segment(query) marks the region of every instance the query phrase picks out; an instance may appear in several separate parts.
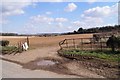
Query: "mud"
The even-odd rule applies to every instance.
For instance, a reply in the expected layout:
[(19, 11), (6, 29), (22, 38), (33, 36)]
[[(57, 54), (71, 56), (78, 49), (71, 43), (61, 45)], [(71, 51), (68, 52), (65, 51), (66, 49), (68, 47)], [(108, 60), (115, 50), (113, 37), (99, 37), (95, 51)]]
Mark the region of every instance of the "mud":
[[(37, 59), (24, 64), (20, 63), (19, 62), (5, 59), (2, 59), (10, 62), (16, 63), (22, 66), (23, 68), (33, 70), (42, 70), (40, 69), (53, 72), (60, 74), (63, 74), (74, 75), (87, 78), (118, 78), (119, 76), (119, 70), (120, 66), (117, 66), (119, 65), (115, 63), (111, 63), (111, 64), (102, 60), (96, 59), (88, 59), (88, 61), (85, 57), (84, 61), (82, 58), (82, 60), (78, 60), (74, 58), (70, 59), (72, 58), (69, 59), (68, 57), (66, 58), (62, 57), (64, 58), (61, 59), (50, 57), (46, 57), (42, 58), (37, 58)], [(43, 61), (41, 65), (39, 63), (39, 65), (37, 64), (41, 61)], [(45, 64), (44, 62), (45, 60)], [(47, 60), (47, 64), (46, 62)], [(48, 63), (49, 62), (51, 63)]]
[[(78, 75), (71, 72), (65, 65), (65, 64), (70, 63), (71, 60), (66, 59), (60, 60), (62, 59), (58, 59), (47, 57), (45, 58), (39, 58), (33, 61), (27, 63), (23, 65), (22, 64), (23, 68), (33, 70), (38, 70), (43, 69), (41, 70), (51, 71), (59, 74), (63, 74), (74, 75), (80, 76), (82, 75)], [(43, 63), (45, 62), (42, 62), (42, 65), (38, 65), (38, 61), (39, 63), (40, 61), (47, 61), (51, 62), (46, 64), (46, 63), (47, 62)], [(52, 61), (52, 65), (51, 63)]]
[[(91, 71), (87, 69), (84, 68), (86, 67), (77, 61), (73, 60), (72, 60), (65, 58), (61, 59), (46, 57), (48, 58), (39, 58), (33, 61), (27, 63), (23, 65), (23, 68), (33, 70), (38, 70), (43, 69), (41, 70), (51, 71), (56, 73), (61, 74), (73, 75), (87, 78), (104, 78), (102, 76), (98, 75), (95, 73), (94, 73)], [(39, 63), (41, 61), (45, 61), (56, 62), (53, 64), (52, 62), (52, 65), (49, 65), (50, 63), (48, 65), (44, 64), (46, 65), (37, 65), (38, 61)]]
[(101, 59), (91, 56), (84, 56), (80, 55), (82, 56), (68, 55), (60, 54), (60, 56), (62, 56), (72, 60), (75, 60), (79, 63), (77, 64), (82, 64), (85, 68), (93, 72), (94, 72), (99, 75), (103, 76), (107, 78), (120, 78), (120, 63), (118, 62), (114, 62), (108, 61)]

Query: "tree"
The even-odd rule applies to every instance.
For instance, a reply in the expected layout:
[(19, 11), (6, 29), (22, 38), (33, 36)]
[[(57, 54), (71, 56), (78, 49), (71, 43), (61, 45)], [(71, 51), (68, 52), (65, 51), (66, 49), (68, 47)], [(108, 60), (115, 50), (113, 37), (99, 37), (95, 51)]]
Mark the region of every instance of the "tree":
[(110, 38), (109, 36), (109, 39), (108, 39), (106, 44), (108, 44), (106, 45), (112, 49), (112, 51), (115, 51), (116, 48), (120, 48), (120, 38), (119, 37), (115, 37), (113, 34)]
[(79, 28), (78, 31), (78, 33), (83, 33), (84, 31), (84, 29), (83, 28)]
[(1, 42), (0, 40), (0, 45), (3, 46), (8, 46), (9, 45), (9, 41), (7, 40), (2, 40)]
[(74, 30), (74, 34), (77, 34), (77, 31)]

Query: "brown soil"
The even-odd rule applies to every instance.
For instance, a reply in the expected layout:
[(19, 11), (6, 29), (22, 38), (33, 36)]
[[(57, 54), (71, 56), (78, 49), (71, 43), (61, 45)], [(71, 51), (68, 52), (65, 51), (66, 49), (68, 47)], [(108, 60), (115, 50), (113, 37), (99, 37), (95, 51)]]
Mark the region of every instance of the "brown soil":
[(117, 62), (116, 64), (112, 63), (105, 62), (98, 60), (94, 59), (92, 60), (78, 61), (81, 63), (88, 69), (94, 72), (95, 72), (99, 75), (103, 76), (107, 78), (118, 78), (120, 74), (119, 73), (119, 67)]
[[(35, 60), (27, 63), (23, 65), (23, 68), (34, 70), (37, 70), (42, 69), (47, 71), (51, 71), (56, 73), (63, 74), (76, 75), (72, 73), (64, 64), (67, 64), (65, 63), (70, 62), (66, 59), (62, 60), (51, 58), (39, 58)], [(56, 61), (60, 62), (53, 65), (49, 65), (45, 66), (47, 65), (43, 66), (45, 65), (39, 66), (37, 65), (37, 61), (38, 62), (41, 60), (48, 60), (52, 61)]]
[(77, 64), (82, 64), (85, 68), (93, 72), (94, 72), (99, 75), (103, 76), (107, 78), (118, 78), (120, 74), (120, 64), (117, 62), (113, 62), (107, 61), (93, 57), (94, 56), (81, 56), (83, 55), (79, 56), (67, 55), (62, 54), (64, 53), (59, 52), (60, 56), (63, 56), (69, 59), (74, 60), (77, 62), (79, 63)]
[[(48, 58), (39, 58), (33, 61), (27, 63), (23, 65), (23, 68), (34, 70), (37, 70), (42, 69), (47, 71), (51, 71), (59, 74), (63, 74), (74, 75), (83, 77), (87, 78), (91, 78), (89, 77), (94, 78), (98, 78), (96, 77), (102, 78), (102, 76), (96, 75), (92, 71), (88, 71), (90, 70), (84, 68), (84, 64), (83, 66), (80, 62), (64, 58), (61, 60), (61, 59), (46, 57)], [(54, 65), (42, 66), (40, 66), (36, 65), (37, 62), (41, 60), (47, 60), (56, 61), (60, 62)]]
[[(65, 58), (60, 59), (58, 58), (49, 57), (45, 57), (43, 58), (39, 58), (35, 60), (31, 61), (27, 63), (21, 63), (17, 61), (9, 60), (11, 59), (6, 59), (2, 58), (3, 60), (15, 63), (21, 65), (23, 68), (33, 70), (42, 70), (40, 69), (53, 72), (60, 74), (71, 75), (73, 75), (86, 78), (104, 78), (104, 77), (97, 74), (96, 73), (96, 72), (91, 71), (86, 68), (85, 67), (83, 64), (84, 63), (81, 63), (78, 61)], [(37, 66), (36, 63), (41, 60), (47, 60), (56, 61), (60, 62), (56, 64), (51, 66), (52, 65), (48, 66), (50, 65), (46, 66)]]

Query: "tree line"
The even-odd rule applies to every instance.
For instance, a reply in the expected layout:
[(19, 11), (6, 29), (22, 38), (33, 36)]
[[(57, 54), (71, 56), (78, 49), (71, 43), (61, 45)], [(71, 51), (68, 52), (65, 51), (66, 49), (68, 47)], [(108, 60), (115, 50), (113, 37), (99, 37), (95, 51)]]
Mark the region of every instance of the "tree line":
[(18, 36), (18, 34), (16, 33), (0, 33), (0, 36)]
[[(61, 34), (59, 34), (59, 35), (71, 35), (72, 34), (102, 33), (102, 32), (113, 32), (113, 31), (119, 31), (120, 32), (120, 25), (114, 25), (114, 26), (103, 26), (103, 27), (88, 28), (88, 29), (84, 29), (81, 27), (77, 31), (75, 30), (73, 32), (61, 33)], [(33, 36), (33, 35), (37, 35), (38, 36), (38, 34), (17, 34), (17, 33), (0, 33), (0, 36)], [(43, 34), (42, 34), (43, 35)], [(52, 35), (52, 34), (51, 35)], [(58, 34), (57, 34), (58, 35)]]
[(115, 25), (113, 26), (108, 26), (98, 27), (94, 28), (84, 29), (81, 27), (76, 31), (75, 30), (72, 32), (64, 33), (62, 33), (66, 35), (71, 34), (79, 34), (92, 33), (98, 33), (107, 32), (120, 31), (120, 25)]

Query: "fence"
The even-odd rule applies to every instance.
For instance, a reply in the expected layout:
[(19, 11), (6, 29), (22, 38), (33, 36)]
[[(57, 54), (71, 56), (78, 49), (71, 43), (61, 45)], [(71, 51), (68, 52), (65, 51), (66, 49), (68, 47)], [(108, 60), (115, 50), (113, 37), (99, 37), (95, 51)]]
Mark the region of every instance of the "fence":
[(108, 39), (108, 37), (104, 37), (102, 38), (102, 37), (98, 39), (100, 40), (93, 38), (80, 38), (66, 39), (60, 42), (59, 43), (60, 48), (63, 49), (67, 49), (65, 50), (70, 49), (74, 49), (87, 50), (102, 50), (100, 51), (104, 50), (111, 49), (107, 47), (106, 42)]
[[(20, 51), (27, 50), (27, 49), (29, 46), (29, 38), (27, 36), (27, 38), (22, 40), (18, 42), (18, 48)], [(26, 43), (26, 44), (25, 45), (25, 43)], [(25, 50), (25, 48), (26, 48), (26, 49)]]

